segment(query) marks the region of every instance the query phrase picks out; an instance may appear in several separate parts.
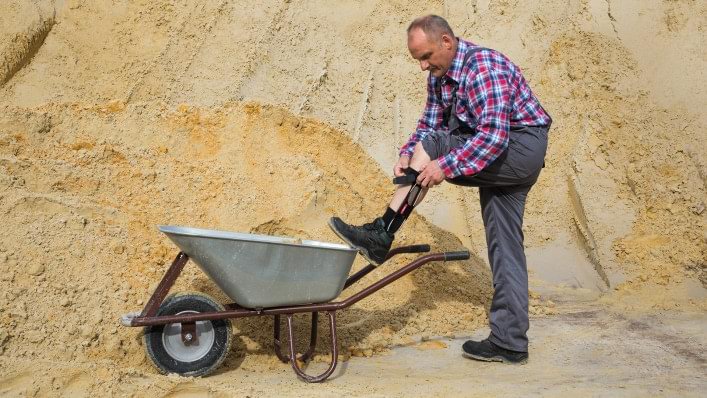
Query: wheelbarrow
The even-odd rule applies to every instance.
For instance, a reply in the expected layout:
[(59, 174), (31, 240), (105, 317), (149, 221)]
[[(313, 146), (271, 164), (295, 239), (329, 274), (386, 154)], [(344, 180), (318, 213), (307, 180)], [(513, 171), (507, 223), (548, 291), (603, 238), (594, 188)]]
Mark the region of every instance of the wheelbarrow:
[[(274, 351), (281, 361), (290, 363), (295, 373), (305, 382), (322, 382), (330, 376), (337, 366), (338, 350), (336, 327), (336, 311), (347, 308), (421, 266), (432, 261), (464, 260), (469, 258), (469, 251), (448, 252), (424, 255), (344, 300), (333, 301), (346, 289), (376, 268), (371, 263), (348, 278), (357, 251), (345, 245), (284, 237), (239, 233), (174, 226), (159, 226), (159, 230), (167, 235), (181, 250), (158, 285), (142, 311), (123, 315), (120, 322), (126, 327), (144, 327), (144, 345), (148, 356), (159, 371), (165, 374), (176, 373), (185, 376), (205, 376), (216, 370), (226, 357), (232, 340), (230, 319), (260, 316), (273, 316)], [(185, 293), (166, 296), (190, 258), (235, 302), (223, 305), (203, 293)], [(331, 338), (331, 360), (326, 372), (314, 376), (306, 374), (298, 364), (312, 358), (316, 347), (318, 316), (319, 312), (325, 312), (328, 318)], [(299, 313), (311, 313), (310, 343), (306, 352), (298, 356), (295, 347), (293, 316)], [(428, 244), (392, 248), (386, 260), (400, 253), (422, 253), (431, 251)], [(283, 353), (280, 326), (282, 314), (286, 317), (288, 341), (287, 353)]]

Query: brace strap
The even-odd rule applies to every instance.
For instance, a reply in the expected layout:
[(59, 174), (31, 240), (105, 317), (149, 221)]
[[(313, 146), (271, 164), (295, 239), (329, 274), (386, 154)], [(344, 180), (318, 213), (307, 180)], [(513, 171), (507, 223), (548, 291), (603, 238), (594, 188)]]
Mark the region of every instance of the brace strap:
[(409, 185), (415, 183), (416, 180), (419, 174), (419, 172), (409, 167), (402, 171), (406, 174), (403, 176), (393, 178), (393, 183), (397, 185)]

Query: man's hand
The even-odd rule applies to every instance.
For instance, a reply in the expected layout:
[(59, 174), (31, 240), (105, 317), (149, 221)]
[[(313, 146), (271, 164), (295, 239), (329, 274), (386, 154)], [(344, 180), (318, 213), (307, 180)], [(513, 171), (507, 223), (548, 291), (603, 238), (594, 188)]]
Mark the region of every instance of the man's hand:
[(399, 177), (405, 175), (403, 171), (409, 167), (410, 157), (402, 155), (399, 159), (397, 163), (395, 164), (394, 169), (394, 175), (395, 177)]
[(439, 184), (445, 180), (445, 175), (439, 166), (439, 165), (435, 158), (421, 168), (417, 181), (422, 187), (430, 188), (434, 186)]

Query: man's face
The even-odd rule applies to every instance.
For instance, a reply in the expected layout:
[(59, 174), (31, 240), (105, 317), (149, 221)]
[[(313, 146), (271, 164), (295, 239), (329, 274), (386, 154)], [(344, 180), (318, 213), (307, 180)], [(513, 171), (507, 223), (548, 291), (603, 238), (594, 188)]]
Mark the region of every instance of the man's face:
[(444, 35), (437, 41), (429, 39), (423, 30), (418, 28), (410, 31), (408, 35), (408, 48), (413, 58), (419, 61), (422, 71), (428, 71), (434, 76), (438, 78), (444, 76), (451, 65), (456, 51), (454, 39)]

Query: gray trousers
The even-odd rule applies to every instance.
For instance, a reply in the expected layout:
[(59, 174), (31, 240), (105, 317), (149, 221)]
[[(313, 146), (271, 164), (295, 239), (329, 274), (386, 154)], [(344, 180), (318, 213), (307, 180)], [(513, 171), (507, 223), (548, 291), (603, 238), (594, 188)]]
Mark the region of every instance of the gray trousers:
[[(458, 185), (478, 187), (488, 250), (488, 256), (492, 272), (494, 292), (489, 315), (491, 333), (488, 340), (508, 350), (527, 352), (528, 344), (527, 332), (529, 328), (528, 307), (528, 275), (523, 243), (524, 237), (522, 229), (524, 209), (527, 195), (541, 172), (547, 147), (547, 137), (549, 126), (511, 128), (508, 149), (490, 165), (474, 176), (457, 178), (447, 181)], [(460, 146), (468, 137), (435, 132), (423, 140), (422, 145), (432, 159), (442, 156), (450, 151), (452, 147)]]

